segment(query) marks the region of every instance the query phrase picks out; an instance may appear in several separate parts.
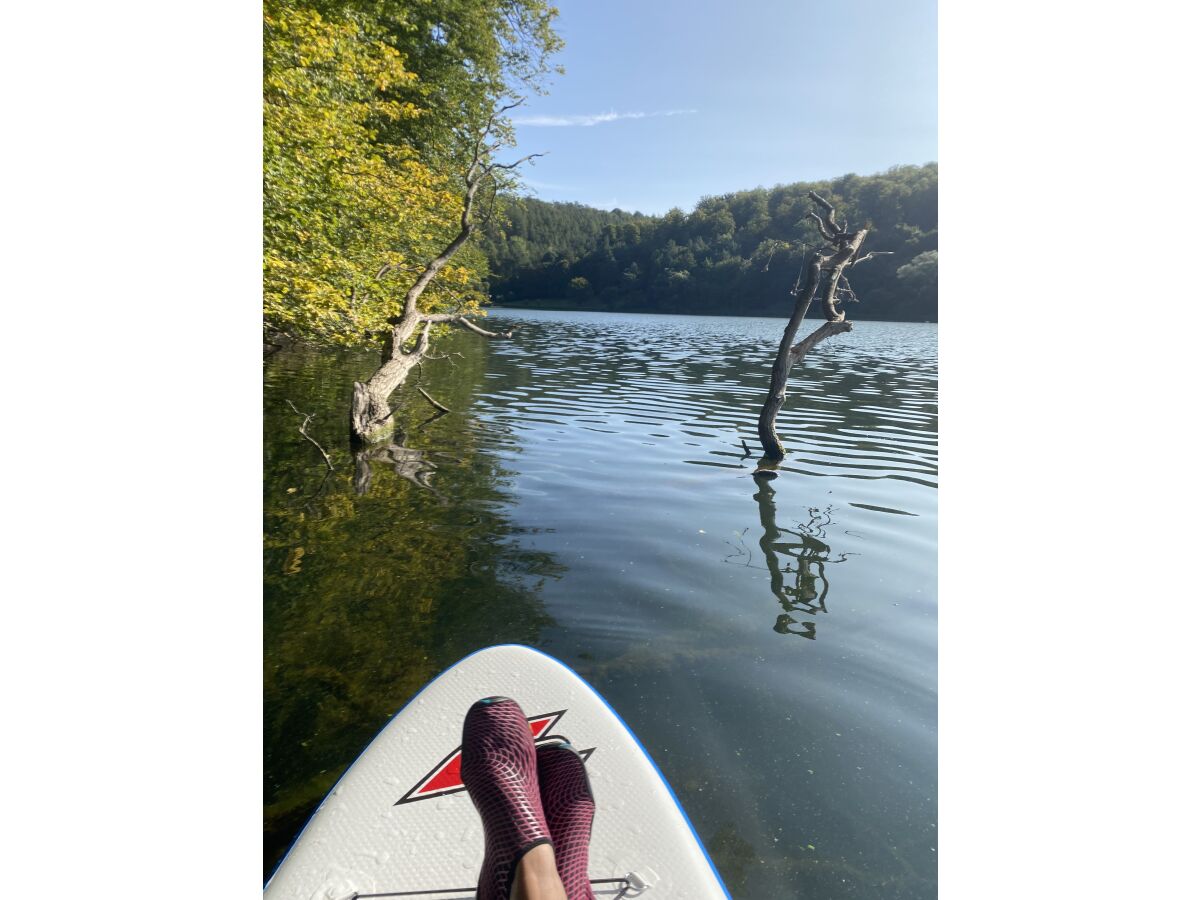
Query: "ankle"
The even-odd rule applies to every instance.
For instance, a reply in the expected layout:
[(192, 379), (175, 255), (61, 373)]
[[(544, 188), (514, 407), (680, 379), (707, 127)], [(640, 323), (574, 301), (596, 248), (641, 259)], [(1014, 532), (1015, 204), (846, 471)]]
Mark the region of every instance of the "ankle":
[(511, 894), (511, 900), (566, 900), (566, 894), (558, 874), (553, 848), (548, 844), (542, 844), (530, 850), (518, 862)]

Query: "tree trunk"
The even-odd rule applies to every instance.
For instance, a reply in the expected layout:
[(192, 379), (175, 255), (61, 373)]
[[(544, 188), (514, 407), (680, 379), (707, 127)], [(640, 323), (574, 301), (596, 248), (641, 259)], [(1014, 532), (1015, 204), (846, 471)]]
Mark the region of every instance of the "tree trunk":
[(789, 351), (800, 325), (810, 306), (819, 286), (822, 258), (815, 253), (804, 271), (802, 284), (796, 292), (796, 303), (781, 340), (772, 372), (767, 400), (760, 413), (758, 424), (759, 438), (767, 458), (782, 459), (785, 452), (775, 428), (775, 420), (785, 401), (787, 380), (793, 364)]
[(393, 412), (390, 403), (391, 394), (404, 383), (410, 370), (418, 363), (428, 348), (431, 323), (427, 322), (415, 347), (406, 353), (404, 346), (421, 320), (420, 315), (404, 316), (399, 324), (395, 325), (385, 347), (382, 364), (367, 382), (355, 382), (351, 399), (350, 418), (350, 429), (353, 443), (357, 445), (390, 439), (394, 429)]
[[(459, 231), (438, 255), (429, 261), (406, 293), (401, 316), (392, 320), (393, 328), (384, 348), (381, 366), (367, 382), (355, 382), (351, 398), (350, 419), (351, 443), (357, 446), (388, 440), (394, 431), (393, 411), (389, 404), (392, 393), (404, 383), (410, 370), (418, 364), (428, 349), (430, 328), (433, 323), (454, 323), (487, 337), (510, 337), (512, 333), (499, 334), (483, 329), (459, 314), (422, 314), (419, 310), (419, 300), (426, 289), (450, 260), (469, 240), (476, 226), (473, 214), (478, 190), (500, 170), (511, 170), (541, 154), (532, 154), (508, 165), (487, 161), (499, 144), (487, 145), (499, 115), (520, 104), (519, 102), (501, 108), (493, 114), (475, 142), (473, 159), (466, 173)], [(406, 351), (405, 346), (421, 324), (425, 326), (414, 348)], [(390, 268), (386, 266), (380, 270), (380, 276)]]
[[(764, 451), (764, 463), (768, 466), (779, 463), (786, 453), (775, 427), (776, 418), (786, 399), (787, 380), (794, 366), (801, 363), (810, 350), (825, 339), (852, 330), (852, 324), (845, 320), (845, 313), (838, 309), (839, 293), (845, 281), (844, 272), (857, 258), (867, 234), (865, 229), (851, 233), (836, 223), (832, 206), (811, 191), (809, 196), (825, 210), (825, 217), (812, 213), (828, 243), (814, 252), (792, 292), (796, 299), (792, 314), (782, 336), (772, 370), (768, 394), (758, 420), (758, 435)], [(821, 299), (827, 321), (801, 341), (793, 343), (805, 316), (821, 288), (824, 276), (828, 276)]]

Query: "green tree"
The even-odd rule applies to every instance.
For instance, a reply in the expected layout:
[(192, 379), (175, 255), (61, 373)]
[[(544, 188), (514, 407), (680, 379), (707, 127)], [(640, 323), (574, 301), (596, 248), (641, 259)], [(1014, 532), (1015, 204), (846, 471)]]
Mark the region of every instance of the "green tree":
[(931, 291), (936, 293), (937, 285), (937, 273), (938, 253), (935, 249), (919, 254), (908, 263), (898, 268), (897, 277), (911, 284), (916, 290), (924, 292)]
[[(316, 10), (268, 0), (264, 17), (264, 324), (267, 330), (316, 343), (354, 344), (381, 327), (398, 309), (395, 287), (380, 272), (403, 271), (431, 255), (446, 233), (459, 204), (448, 178), (424, 165), (411, 148), (377, 141), (379, 123), (413, 120), (423, 113), (416, 105), (388, 97), (392, 88), (414, 82), (416, 76), (405, 68), (400, 54), (382, 40), (378, 29), (358, 20), (329, 21)], [(430, 292), (427, 303), (446, 302), (450, 291), (479, 281), (484, 270), (479, 260), (447, 270), (439, 291)]]
[[(406, 5), (367, 0), (266, 0), (264, 7), (264, 328), (315, 344), (356, 344), (384, 330), (399, 309), (406, 288), (458, 231), (468, 161), (497, 104), (518, 91), (538, 90), (551, 69), (549, 58), (562, 44), (551, 28), (556, 11), (539, 0), (436, 0)], [(486, 297), (487, 261), (478, 247), (462, 246), (420, 297), (423, 312), (475, 312)], [(502, 143), (511, 142), (511, 127), (503, 119), (490, 130)]]

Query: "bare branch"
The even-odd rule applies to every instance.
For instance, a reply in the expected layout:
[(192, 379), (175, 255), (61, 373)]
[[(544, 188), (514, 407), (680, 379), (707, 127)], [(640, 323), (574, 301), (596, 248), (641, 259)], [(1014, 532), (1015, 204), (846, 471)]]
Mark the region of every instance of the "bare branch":
[(513, 103), (502, 106), (494, 113), (492, 118), (493, 120), (503, 114), (524, 104), (527, 97), (518, 97)]
[(437, 409), (444, 413), (449, 413), (451, 410), (437, 401), (422, 388), (418, 386), (417, 389), (420, 394), (432, 405)]
[(520, 97), (513, 103), (504, 105), (493, 111), (490, 116), (486, 126), (477, 137), (475, 144), (472, 163), (468, 171), (468, 182), (476, 168), (487, 153), (494, 151), (494, 147), (490, 148), (486, 146), (487, 139), (491, 134), (499, 118), (505, 113), (522, 105), (525, 101), (525, 97)]
[(869, 260), (877, 256), (888, 255), (894, 255), (894, 251), (872, 251), (864, 256), (857, 258), (851, 265), (851, 267), (856, 266), (861, 263)]
[(839, 286), (839, 291), (844, 291), (847, 296), (843, 297), (839, 297), (839, 302), (860, 302), (857, 296), (845, 275), (843, 273)]
[(807, 195), (824, 210), (826, 219), (829, 226), (830, 230), (836, 232), (840, 230), (836, 224), (834, 217), (834, 206), (814, 191), (810, 190)]
[(491, 195), (486, 213), (481, 216), (480, 221), (481, 226), (486, 227), (491, 223), (495, 211), (499, 190), (498, 186), (493, 180)]
[(423, 316), (423, 322), (430, 323), (446, 323), (457, 324), (479, 335), (491, 338), (498, 337), (511, 338), (520, 325), (515, 326), (506, 332), (492, 332), (479, 326), (463, 315), (457, 314), (431, 314)]
[[(825, 227), (822, 229), (823, 235), (827, 229), (833, 236), (827, 239), (837, 240), (846, 235), (847, 227), (838, 225), (834, 217), (834, 206), (814, 191), (809, 190), (808, 196), (824, 210), (823, 223)], [(821, 216), (816, 217), (821, 220)]]
[(465, 358), (464, 354), (457, 352), (451, 352), (453, 353), (439, 354), (428, 353), (425, 358), (426, 360), (434, 361), (449, 360), (454, 366), (452, 357)]
[(382, 266), (377, 272), (375, 276), (376, 280), (380, 280), (387, 274), (393, 271), (400, 271), (409, 272), (416, 271), (418, 267), (409, 265), (405, 265), (397, 263), (390, 263)]
[(419, 361), (428, 349), (430, 340), (430, 332), (432, 323), (427, 322), (422, 332), (415, 347), (410, 351), (406, 355), (415, 357)]
[(828, 215), (832, 215), (834, 211), (833, 205), (814, 191), (810, 190), (808, 193), (809, 198), (819, 205), (826, 213)]
[(477, 325), (469, 319), (464, 317), (461, 317), (455, 322), (468, 330), (483, 336), (491, 338), (496, 337), (507, 338), (511, 338), (519, 326), (515, 326), (511, 329), (505, 332), (493, 332), (485, 329)]
[(837, 309), (837, 290), (842, 278), (842, 274), (858, 252), (868, 233), (865, 229), (839, 239), (839, 248), (833, 255), (826, 258), (824, 267), (830, 272), (823, 303), (827, 321), (832, 322), (843, 320), (845, 313)]
[(821, 234), (825, 239), (831, 243), (835, 243), (837, 239), (837, 235), (828, 230), (825, 220), (815, 212), (810, 211), (807, 215), (816, 221)]
[(530, 160), (546, 156), (547, 152), (530, 154), (510, 164), (503, 164), (495, 163), (488, 165), (485, 169), (485, 174), (489, 174), (496, 170), (511, 170)]
[(842, 320), (825, 322), (807, 337), (792, 347), (789, 351), (794, 364), (802, 360), (809, 351), (829, 337), (852, 330), (852, 323)]
[(299, 428), (299, 432), (318, 449), (325, 461), (329, 470), (332, 471), (334, 468), (328, 455), (317, 441), (308, 434), (306, 429), (308, 424), (314, 416), (311, 413), (307, 414), (303, 413), (297, 409), (290, 399), (285, 401), (297, 414), (303, 416), (304, 420)]

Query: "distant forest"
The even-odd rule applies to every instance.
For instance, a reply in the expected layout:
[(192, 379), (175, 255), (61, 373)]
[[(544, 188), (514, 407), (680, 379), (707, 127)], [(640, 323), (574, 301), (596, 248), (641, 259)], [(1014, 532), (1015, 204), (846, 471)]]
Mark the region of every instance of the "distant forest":
[(701, 200), (690, 215), (674, 208), (663, 216), (593, 209), (576, 203), (551, 203), (529, 198), (509, 198), (505, 221), (488, 227), (480, 240), (491, 266), (491, 294), (497, 305), (620, 311), (728, 315), (788, 315), (793, 303), (789, 293), (801, 269), (806, 249), (821, 244), (806, 192), (815, 190), (835, 204), (839, 221), (870, 229), (865, 250), (892, 251), (894, 255), (877, 257), (855, 269), (850, 282), (860, 302), (845, 307), (851, 320), (937, 321), (937, 163), (900, 167), (872, 176), (845, 175), (834, 180), (754, 189)]

